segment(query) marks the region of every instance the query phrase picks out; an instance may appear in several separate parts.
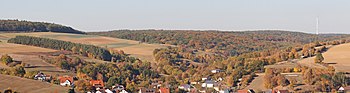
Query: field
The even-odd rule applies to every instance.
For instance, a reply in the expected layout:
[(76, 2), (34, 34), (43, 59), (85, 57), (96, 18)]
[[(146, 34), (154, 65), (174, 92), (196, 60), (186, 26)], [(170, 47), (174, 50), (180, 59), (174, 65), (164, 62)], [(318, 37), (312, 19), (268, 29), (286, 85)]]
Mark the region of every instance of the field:
[(0, 49), (1, 53), (7, 53), (5, 54), (13, 53), (17, 53), (32, 52), (52, 52), (57, 50), (55, 50), (49, 49), (37, 47), (31, 46), (22, 45), (16, 44), (4, 43), (0, 43)]
[[(350, 61), (349, 63), (350, 57), (350, 43), (346, 43), (346, 44), (337, 45), (330, 48), (330, 49), (323, 53), (324, 59), (325, 59), (324, 62), (330, 64), (332, 66), (334, 66), (336, 71), (339, 72), (350, 72)], [(314, 57), (310, 57), (312, 58), (307, 58), (299, 61), (298, 63), (303, 64), (310, 66), (317, 67), (321, 67), (314, 63)]]
[(67, 87), (61, 87), (61, 86), (48, 83), (34, 80), (23, 78), (13, 76), (3, 75), (0, 74), (0, 91), (2, 91), (5, 89), (10, 88), (13, 90), (17, 91), (21, 93), (65, 93), (69, 90), (68, 89)]
[(55, 39), (61, 40), (74, 42), (77, 43), (90, 44), (114, 50), (123, 50), (125, 53), (130, 54), (135, 57), (152, 62), (154, 62), (154, 59), (152, 54), (154, 49), (166, 47), (168, 45), (153, 44), (149, 44), (141, 43), (137, 41), (121, 39), (108, 37), (89, 35), (74, 34), (62, 33), (42, 32), (37, 32), (35, 33), (4, 33), (0, 34), (0, 40), (4, 40), (15, 37), (15, 36), (20, 35), (24, 35), (41, 37)]

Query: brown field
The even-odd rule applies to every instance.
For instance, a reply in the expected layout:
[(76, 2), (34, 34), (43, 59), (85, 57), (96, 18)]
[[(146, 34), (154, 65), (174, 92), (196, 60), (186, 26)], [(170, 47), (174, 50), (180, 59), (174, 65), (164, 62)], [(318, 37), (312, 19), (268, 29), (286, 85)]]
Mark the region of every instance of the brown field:
[[(330, 64), (332, 66), (334, 66), (337, 72), (350, 72), (350, 61), (349, 63), (350, 57), (350, 43), (346, 43), (348, 44), (343, 44), (334, 46), (330, 48), (330, 49), (323, 53), (322, 53), (325, 59), (324, 62)], [(298, 63), (311, 67), (323, 67), (318, 64), (314, 63), (314, 58), (316, 57), (311, 57), (299, 61)]]
[(37, 56), (39, 55), (34, 53), (29, 54), (15, 53), (12, 54), (7, 54), (10, 56), (16, 61), (20, 61), (27, 64), (30, 64), (30, 68), (25, 68), (26, 71), (40, 71), (46, 74), (54, 76), (58, 75), (60, 76), (65, 75), (69, 75), (71, 76), (76, 75), (72, 72), (68, 72), (65, 70), (59, 68), (49, 63), (45, 62)]
[(346, 44), (338, 45), (331, 48), (327, 51), (328, 52), (323, 53), (324, 58), (325, 58), (324, 62), (327, 63), (328, 63), (335, 67), (336, 71), (341, 72), (350, 72), (350, 61), (349, 63), (350, 57), (350, 43), (348, 43)]
[(62, 33), (42, 32), (37, 32), (35, 33), (4, 33), (0, 34), (0, 37), (7, 37), (7, 39), (15, 37), (17, 35), (24, 35), (42, 37), (48, 38), (61, 40), (74, 42), (77, 43), (90, 44), (94, 45), (115, 50), (123, 50), (125, 53), (130, 54), (135, 57), (152, 62), (154, 62), (153, 54), (153, 50), (158, 48), (162, 48), (170, 45), (150, 44), (140, 43), (137, 41), (122, 39), (108, 37), (89, 35), (74, 34)]
[(23, 78), (13, 76), (3, 75), (0, 74), (0, 91), (2, 91), (9, 88), (13, 90), (17, 91), (21, 93), (65, 93), (67, 92), (69, 88), (67, 87), (61, 87), (61, 86), (48, 83), (34, 80)]
[(31, 52), (52, 52), (57, 50), (55, 50), (49, 49), (37, 47), (31, 46), (22, 45), (18, 44), (4, 43), (0, 43), (0, 49), (1, 53), (9, 54), (10, 53), (16, 53)]

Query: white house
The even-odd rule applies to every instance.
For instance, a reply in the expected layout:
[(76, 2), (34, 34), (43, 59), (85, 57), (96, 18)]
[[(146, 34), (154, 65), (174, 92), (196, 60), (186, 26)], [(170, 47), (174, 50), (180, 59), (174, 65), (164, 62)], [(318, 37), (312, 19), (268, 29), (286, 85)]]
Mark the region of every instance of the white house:
[(338, 92), (349, 93), (350, 91), (350, 86), (346, 86), (348, 87), (340, 87), (338, 90)]
[(120, 92), (118, 93), (129, 93), (127, 91), (123, 90)]
[(202, 81), (204, 81), (208, 79), (209, 78), (202, 78)]
[(68, 80), (65, 81), (60, 83), (61, 86), (70, 86), (71, 84), (72, 83)]
[(220, 90), (219, 93), (229, 93), (229, 90), (227, 89), (223, 89), (225, 90)]
[(213, 88), (215, 83), (215, 82), (211, 80), (209, 80), (205, 81), (203, 84), (202, 82), (202, 87), (211, 88)]
[(73, 82), (73, 77), (61, 77), (59, 78), (60, 82), (60, 85), (63, 86), (71, 86)]
[(213, 73), (218, 73), (222, 71), (219, 69), (215, 69), (210, 71)]
[(178, 86), (178, 88), (186, 91), (190, 91), (190, 88), (191, 86), (187, 84), (183, 84), (183, 85)]
[(113, 93), (111, 90), (107, 89), (106, 88), (105, 93)]

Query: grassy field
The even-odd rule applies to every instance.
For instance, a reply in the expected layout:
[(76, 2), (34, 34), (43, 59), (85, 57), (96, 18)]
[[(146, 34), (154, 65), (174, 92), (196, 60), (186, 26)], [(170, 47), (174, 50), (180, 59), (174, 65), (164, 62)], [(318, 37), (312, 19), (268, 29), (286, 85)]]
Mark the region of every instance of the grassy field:
[(0, 40), (4, 40), (15, 37), (15, 36), (20, 35), (24, 35), (42, 37), (67, 41), (69, 41), (77, 43), (90, 44), (114, 50), (122, 50), (126, 53), (131, 55), (132, 56), (137, 57), (143, 60), (148, 60), (146, 61), (154, 62), (154, 59), (152, 54), (154, 49), (166, 47), (167, 45), (154, 44), (150, 44), (140, 43), (137, 41), (122, 39), (108, 37), (89, 35), (74, 34), (62, 33), (42, 32), (38, 32), (34, 33), (0, 33)]
[(69, 88), (67, 87), (61, 87), (61, 86), (48, 83), (35, 80), (34, 80), (23, 78), (13, 76), (3, 75), (0, 74), (0, 91), (2, 91), (9, 88), (13, 90), (17, 91), (21, 93), (67, 93), (67, 92)]

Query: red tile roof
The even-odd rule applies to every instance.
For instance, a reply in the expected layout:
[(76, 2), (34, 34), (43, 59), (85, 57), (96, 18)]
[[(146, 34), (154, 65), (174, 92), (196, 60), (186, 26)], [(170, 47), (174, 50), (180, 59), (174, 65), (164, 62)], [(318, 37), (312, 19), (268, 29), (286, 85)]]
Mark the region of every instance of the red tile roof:
[(159, 91), (160, 89), (160, 93), (170, 93), (170, 92), (169, 88), (160, 88)]
[(60, 83), (64, 83), (67, 79), (68, 80), (72, 83), (73, 81), (73, 77), (67, 76), (63, 77), (59, 77)]
[(102, 80), (90, 80), (90, 84), (94, 86), (97, 85), (102, 85), (100, 86), (104, 87), (104, 84)]

